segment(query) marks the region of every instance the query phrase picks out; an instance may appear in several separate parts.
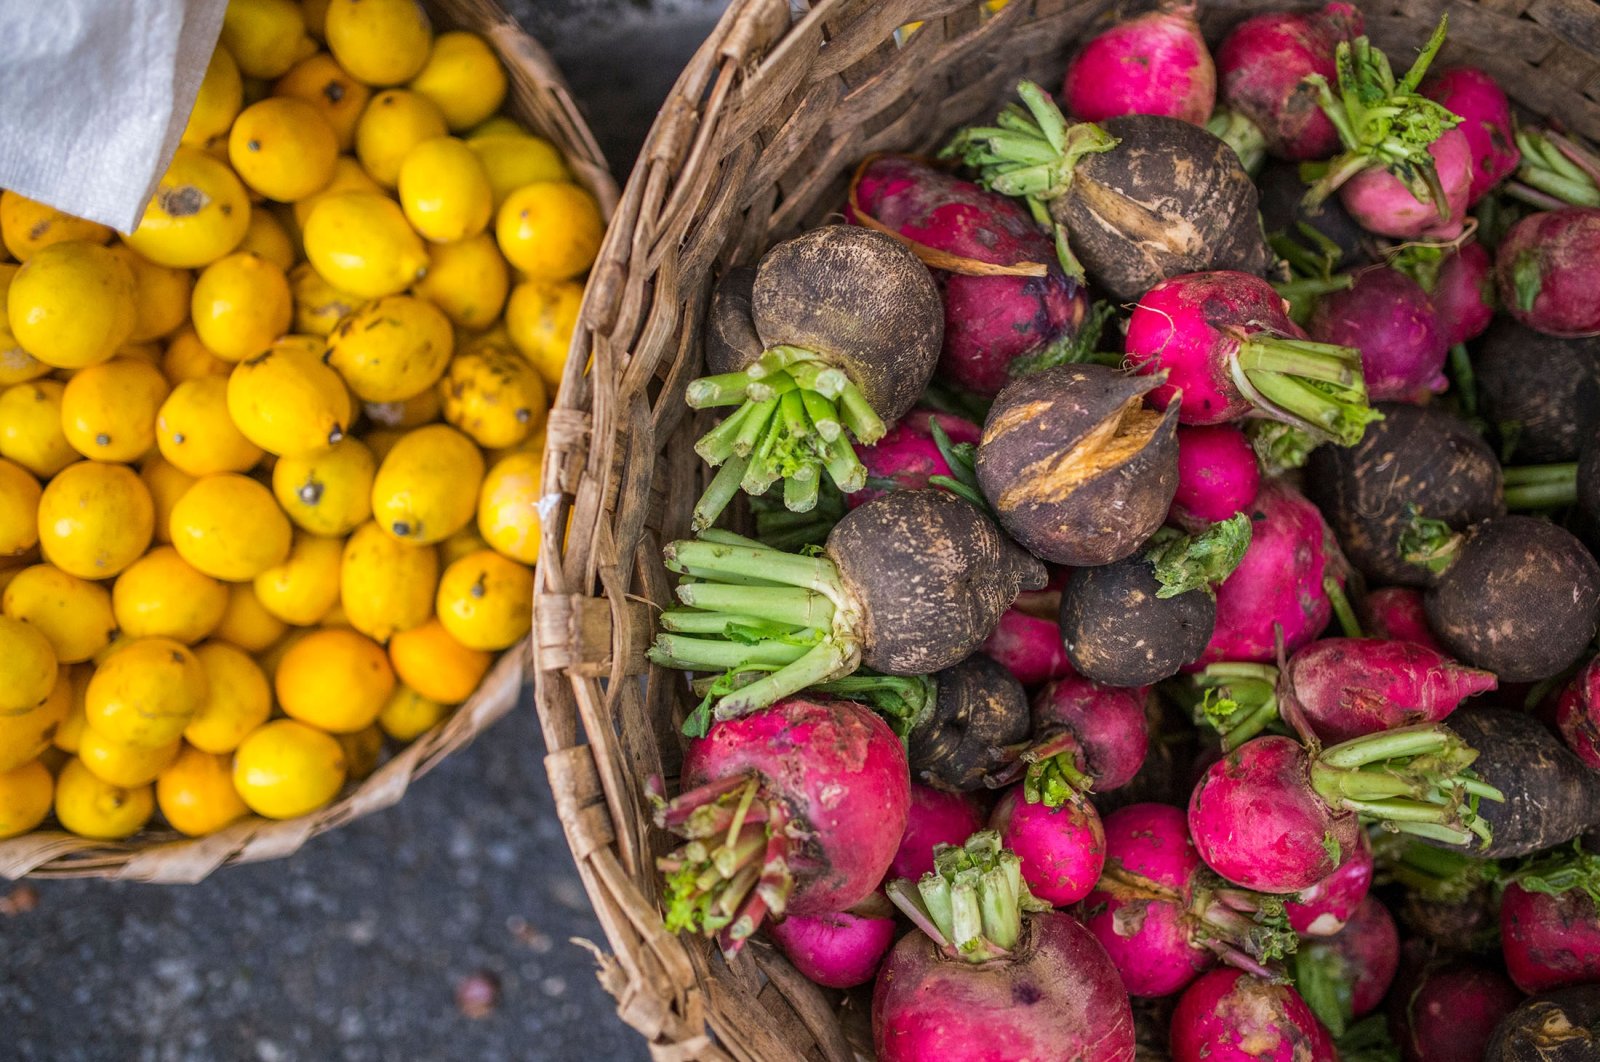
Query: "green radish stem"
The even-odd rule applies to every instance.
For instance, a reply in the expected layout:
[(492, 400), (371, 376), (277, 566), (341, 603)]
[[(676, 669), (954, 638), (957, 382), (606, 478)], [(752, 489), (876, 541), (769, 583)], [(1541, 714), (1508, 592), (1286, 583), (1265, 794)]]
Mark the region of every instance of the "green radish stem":
[(1255, 177), (1266, 159), (1266, 143), (1264, 134), (1256, 124), (1244, 115), (1225, 106), (1217, 106), (1206, 124), (1206, 130), (1229, 145), (1234, 151), (1246, 173)]
[(1557, 850), (1529, 857), (1496, 882), (1502, 889), (1514, 883), (1526, 891), (1556, 896), (1575, 889), (1582, 891), (1595, 905), (1600, 905), (1600, 855), (1585, 850), (1580, 840), (1575, 840), (1569, 849)]
[(1171, 528), (1161, 528), (1152, 539), (1152, 545), (1146, 554), (1160, 587), (1156, 597), (1166, 599), (1198, 589), (1214, 596), (1213, 587), (1227, 578), (1237, 568), (1250, 544), (1253, 533), (1250, 518), (1241, 512), (1225, 520), (1214, 523), (1199, 534), (1185, 535)]
[(992, 510), (978, 483), (976, 468), (976, 446), (970, 443), (954, 444), (936, 418), (929, 418), (928, 424), (931, 436), (941, 456), (951, 470), (951, 476), (938, 475), (928, 476), (928, 484), (948, 491), (987, 512)]
[(1449, 354), (1449, 364), (1455, 392), (1460, 404), (1460, 410), (1464, 417), (1470, 419), (1476, 417), (1478, 408), (1475, 373), (1465, 344), (1456, 344), (1451, 347)]
[(931, 676), (891, 676), (863, 670), (849, 676), (815, 684), (809, 688), (815, 692), (842, 697), (867, 705), (880, 715), (903, 740), (932, 712), (937, 703), (938, 689), (936, 680)]
[(1210, 665), (1193, 676), (1192, 683), (1204, 693), (1194, 711), (1196, 722), (1209, 725), (1220, 734), (1223, 752), (1230, 752), (1280, 721), (1277, 689), (1279, 670), (1271, 665), (1225, 662)]
[(1421, 566), (1436, 574), (1444, 572), (1454, 561), (1463, 539), (1462, 534), (1455, 531), (1442, 521), (1425, 517), (1416, 506), (1409, 506), (1408, 525), (1398, 538), (1398, 547), (1402, 558), (1409, 563)]
[(1335, 577), (1329, 575), (1323, 579), (1323, 589), (1330, 602), (1336, 620), (1344, 637), (1351, 638), (1360, 638), (1364, 637), (1359, 621), (1344, 589)]
[(1002, 847), (999, 834), (990, 829), (973, 834), (962, 846), (943, 844), (935, 848), (934, 867), (915, 884), (902, 878), (886, 887), (889, 899), (950, 958), (980, 963), (1007, 956), (1020, 938), (1023, 912), (1050, 910), (1050, 905), (1033, 898), (1021, 876), (1021, 858)]
[(1463, 901), (1478, 889), (1499, 879), (1501, 872), (1499, 865), (1493, 861), (1476, 859), (1456, 849), (1446, 849), (1420, 843), (1407, 835), (1384, 833), (1374, 842), (1374, 854), (1379, 880), (1399, 884), (1414, 894), (1433, 902), (1454, 903)]
[(1350, 446), (1360, 441), (1367, 424), (1382, 419), (1382, 414), (1369, 405), (1358, 350), (1331, 344), (1264, 334), (1239, 332), (1234, 337), (1239, 347), (1230, 362), (1231, 377), (1240, 391), (1254, 403), (1318, 439)]
[(1092, 792), (1094, 780), (1085, 772), (1081, 745), (1071, 733), (1064, 730), (1023, 751), (1021, 760), (1028, 765), (1024, 777), (1024, 798), (1029, 803), (1042, 803), (1047, 807), (1060, 807), (1078, 796)]
[(1543, 210), (1554, 210), (1567, 206), (1600, 207), (1600, 159), (1573, 141), (1550, 130), (1518, 129), (1515, 139), (1522, 156), (1515, 180), (1505, 187), (1506, 194)]
[(1266, 476), (1277, 476), (1303, 466), (1318, 443), (1311, 435), (1299, 428), (1281, 421), (1257, 418), (1245, 421), (1244, 429)]
[(1076, 330), (1066, 332), (1037, 353), (1015, 359), (1008, 366), (1008, 374), (1013, 378), (1056, 366), (1091, 362), (1113, 365), (1120, 365), (1124, 355), (1100, 352), (1100, 344), (1106, 324), (1115, 318), (1117, 307), (1109, 301), (1099, 300), (1091, 305), (1083, 321)]
[(1504, 468), (1504, 493), (1506, 508), (1513, 510), (1547, 509), (1573, 504), (1577, 497), (1577, 462)]

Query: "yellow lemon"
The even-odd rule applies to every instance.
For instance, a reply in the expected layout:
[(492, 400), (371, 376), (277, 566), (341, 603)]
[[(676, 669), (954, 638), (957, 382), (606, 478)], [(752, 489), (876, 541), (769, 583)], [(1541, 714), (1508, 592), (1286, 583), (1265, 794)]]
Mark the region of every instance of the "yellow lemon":
[(60, 752), (75, 753), (80, 743), (82, 734), (87, 728), (85, 705), (87, 688), (95, 667), (89, 663), (68, 668), (62, 679), (58, 679), (58, 683), (65, 681), (65, 691), (63, 698), (66, 704), (65, 713), (58, 722), (50, 739), (51, 746)]
[(359, 440), (347, 437), (329, 449), (279, 459), (273, 467), (272, 485), (275, 498), (288, 516), (297, 526), (315, 535), (341, 537), (367, 521), (371, 513), (371, 486), (377, 467), (371, 451)]
[(250, 733), (234, 755), (234, 785), (251, 810), (267, 818), (286, 819), (310, 813), (331, 802), (345, 782), (348, 767), (342, 745), (333, 736), (292, 719), (272, 721)]
[(402, 162), (397, 189), (405, 217), (422, 236), (436, 243), (450, 243), (477, 235), (485, 230), (492, 215), (492, 194), (487, 175), (478, 157), (465, 142), (453, 137), (441, 137), (421, 142), (407, 154)]
[(298, 333), (327, 336), (343, 318), (357, 309), (365, 300), (336, 288), (323, 279), (309, 263), (300, 263), (289, 273), (289, 281), (294, 303), (293, 326)]
[(113, 785), (98, 778), (75, 757), (64, 766), (56, 780), (54, 809), (57, 819), (66, 830), (83, 837), (100, 840), (119, 840), (134, 835), (148, 822), (154, 811), (153, 789), (147, 785), (129, 789)]
[(381, 462), (374, 480), (372, 504), (375, 522), (393, 537), (412, 544), (431, 544), (445, 539), (471, 521), (484, 470), (481, 452), (463, 433), (444, 425), (428, 425), (405, 434)]
[(243, 84), (240, 70), (232, 54), (225, 45), (219, 44), (212, 53), (181, 139), (182, 144), (202, 146), (214, 138), (226, 133), (243, 105)]
[(6, 250), (19, 262), (25, 262), (40, 249), (59, 242), (78, 240), (104, 245), (114, 234), (109, 227), (71, 215), (10, 190), (0, 191), (0, 238)]
[(113, 741), (146, 747), (163, 746), (177, 739), (203, 703), (206, 693), (206, 673), (189, 648), (169, 638), (134, 638), (98, 665), (87, 687), (85, 705), (87, 725)]
[(275, 644), (286, 632), (287, 626), (263, 607), (255, 595), (253, 585), (249, 583), (235, 583), (230, 585), (228, 606), (214, 633), (218, 639), (251, 652), (263, 652)]
[(49, 245), (35, 252), (12, 279), (6, 301), (11, 332), (22, 346), (39, 361), (58, 368), (79, 368), (107, 361), (130, 336), (136, 321), (134, 277), (127, 264), (105, 247), (89, 241), (73, 240)]
[(227, 396), (229, 415), (246, 438), (269, 452), (283, 457), (305, 454), (332, 446), (344, 437), (352, 418), (351, 398), (338, 374), (324, 363), (320, 355), (300, 344), (280, 341), (263, 354), (239, 363), (228, 379)]
[(182, 326), (188, 318), (193, 280), (189, 270), (159, 265), (145, 258), (125, 244), (115, 243), (109, 249), (129, 266), (134, 279), (136, 322), (130, 337), (131, 342), (142, 343), (168, 336)]
[(284, 209), (279, 205), (263, 205), (252, 209), (249, 225), (243, 238), (235, 250), (241, 253), (251, 253), (257, 255), (286, 273), (292, 268), (300, 256), (294, 237), (275, 212)]
[(509, 454), (495, 463), (486, 474), (479, 496), (477, 526), (485, 541), (494, 549), (513, 560), (529, 565), (536, 563), (539, 555), (541, 538), (540, 501), (542, 494), (542, 458), (536, 451)]
[[(4, 312), (0, 312), (0, 390), (15, 384), (30, 381), (49, 374), (53, 368), (35, 358), (24, 349), (11, 331), (9, 320)], [(21, 267), (14, 263), (0, 263), (0, 311), (4, 310), (8, 298), (10, 283)]]
[(44, 379), (17, 384), (0, 393), (0, 456), (14, 462), (41, 478), (50, 477), (80, 458), (62, 431), (61, 409), (65, 386), (58, 381)]
[(505, 72), (494, 52), (482, 37), (471, 32), (453, 31), (441, 34), (435, 39), (426, 63), (410, 84), (411, 89), (429, 98), (439, 106), (452, 130), (466, 130), (487, 119), (499, 109), (506, 95), (508, 84)]
[(491, 117), (468, 130), (465, 135), (470, 140), (494, 136), (533, 136), (514, 116), (502, 113)]
[(170, 520), (174, 546), (183, 559), (204, 574), (227, 581), (246, 581), (284, 560), (290, 551), (292, 531), (288, 520), (266, 487), (254, 480), (238, 474), (226, 473), (200, 478), (176, 503)]
[(241, 648), (223, 641), (208, 641), (193, 650), (205, 671), (207, 690), (205, 698), (183, 731), (184, 739), (190, 744), (209, 753), (225, 753), (233, 751), (246, 735), (269, 720), (272, 705), (270, 685), (260, 666)]
[(278, 703), (288, 716), (331, 733), (355, 733), (373, 724), (394, 688), (394, 672), (383, 647), (355, 630), (340, 628), (317, 629), (298, 641), (282, 658), (274, 678)]
[(552, 393), (559, 387), (576, 325), (583, 292), (582, 285), (572, 281), (549, 281), (529, 280), (518, 284), (512, 291), (505, 312), (506, 327), (513, 344), (537, 371)]
[(196, 280), (191, 301), (192, 322), (200, 339), (216, 356), (234, 363), (260, 354), (289, 330), (293, 309), (289, 284), (281, 268), (252, 253), (236, 253), (224, 257), (206, 267)]
[(299, 99), (314, 106), (333, 131), (339, 151), (348, 151), (353, 147), (356, 125), (371, 95), (369, 88), (346, 73), (329, 54), (319, 53), (302, 61), (276, 82), (273, 91), (278, 96)]
[(241, 472), (249, 470), (263, 457), (264, 451), (246, 438), (232, 421), (227, 405), (227, 378), (210, 375), (181, 383), (160, 407), (156, 422), (157, 443), (163, 458), (189, 476), (198, 477), (220, 472)]
[(390, 659), (399, 680), (425, 697), (446, 705), (459, 704), (470, 697), (484, 677), (493, 659), (490, 653), (463, 646), (435, 618), (417, 627), (397, 633), (389, 641)]
[(339, 148), (336, 134), (318, 108), (302, 99), (279, 96), (258, 101), (242, 111), (229, 132), (228, 156), (235, 171), (248, 187), (269, 199), (290, 203), (316, 193), (330, 181)]
[(251, 78), (275, 78), (284, 74), (297, 62), (315, 52), (315, 45), (308, 36), (301, 8), (294, 0), (229, 0), (221, 31), (221, 42), (233, 55), (241, 72)]
[(340, 599), (347, 622), (356, 630), (382, 643), (396, 632), (423, 624), (432, 614), (439, 571), (437, 550), (432, 546), (412, 545), (396, 540), (372, 522), (358, 528), (345, 544), (340, 573)]
[(449, 320), (440, 310), (427, 301), (408, 295), (393, 295), (375, 300), (344, 318), (329, 336), (328, 364), (338, 371), (358, 397), (369, 402), (401, 401), (425, 391), (438, 381), (450, 360), (454, 340)]
[(571, 174), (558, 149), (547, 140), (518, 131), (510, 134), (499, 133), (470, 136), (467, 142), (483, 164), (491, 186), (493, 207), (497, 212), (513, 191), (536, 182), (562, 182), (571, 180)]
[(447, 631), (467, 648), (498, 652), (513, 645), (531, 630), (533, 590), (533, 574), (530, 569), (490, 549), (465, 556), (451, 564), (441, 576), (436, 602), (437, 616)]
[(448, 716), (450, 710), (437, 702), (425, 697), (408, 687), (400, 684), (394, 691), (378, 716), (378, 724), (388, 736), (399, 742), (410, 742), (430, 730)]
[(171, 512), (177, 501), (197, 479), (177, 468), (157, 453), (147, 456), (142, 463), (139, 474), (151, 497), (154, 510), (154, 541), (161, 544), (171, 543), (170, 522)]
[(44, 558), (62, 570), (85, 579), (95, 580), (113, 577), (142, 555), (153, 535), (154, 509), (150, 493), (137, 474), (128, 466), (83, 460), (62, 470), (48, 482), (41, 498), (39, 513), (40, 544)]
[(200, 268), (233, 251), (243, 239), (250, 225), (251, 208), (245, 187), (226, 163), (197, 148), (179, 147), (135, 231), (124, 240), (143, 256), (166, 267)]
[(490, 548), (474, 526), (469, 525), (437, 545), (441, 563), (446, 566), (469, 554)]
[(167, 343), (161, 362), (162, 373), (175, 385), (194, 379), (211, 375), (226, 377), (232, 370), (232, 363), (219, 358), (204, 345), (191, 325), (185, 324)]
[(324, 198), (344, 192), (365, 192), (387, 196), (387, 190), (370, 176), (357, 160), (342, 154), (335, 162), (333, 174), (327, 185), (314, 195), (298, 200), (291, 205), (290, 211), (297, 226), (302, 230), (314, 209)]
[(458, 327), (469, 330), (485, 329), (498, 317), (506, 300), (509, 284), (509, 270), (491, 234), (484, 233), (453, 243), (437, 245), (430, 249), (431, 262), (427, 273), (413, 288), (414, 293), (433, 303)]
[(356, 128), (355, 152), (363, 167), (377, 183), (388, 188), (395, 188), (403, 160), (413, 147), (424, 141), (446, 135), (449, 130), (443, 114), (433, 102), (420, 94), (401, 89), (394, 89), (375, 94), (362, 114)]
[(7, 617), (29, 623), (47, 638), (58, 661), (65, 664), (87, 661), (108, 644), (117, 626), (110, 593), (101, 585), (70, 575), (47, 563), (26, 567), (8, 583), (0, 600), (0, 611)]
[(369, 299), (401, 292), (424, 274), (430, 261), (426, 249), (396, 203), (374, 193), (348, 192), (322, 197), (307, 220), (304, 233), (306, 256), (322, 277), (336, 287)]
[(214, 833), (247, 815), (249, 811), (233, 784), (231, 759), (227, 756), (210, 753), (185, 745), (175, 759), (156, 779), (155, 792), (157, 804), (164, 818), (177, 831), (191, 837), (199, 837)]
[(517, 444), (542, 427), (549, 407), (544, 382), (532, 365), (516, 354), (491, 344), (479, 343), (455, 356), (440, 383), (444, 419), (468, 435), (481, 446), (494, 449)]
[(0, 560), (19, 558), (31, 551), (38, 542), (38, 511), (43, 488), (30, 472), (12, 461), (0, 458)]
[(131, 638), (164, 637), (188, 644), (196, 643), (213, 632), (221, 620), (228, 604), (228, 592), (224, 584), (197, 570), (182, 558), (173, 546), (160, 546), (137, 560), (118, 576), (112, 591), (112, 605), (120, 633)]
[(428, 17), (417, 0), (330, 0), (325, 16), (324, 31), (329, 49), (338, 63), (354, 77), (368, 84), (378, 86), (399, 84), (417, 75), (427, 62), (432, 41), (432, 31)]
[(6, 772), (0, 772), (0, 839), (14, 837), (28, 832), (40, 824), (50, 812), (53, 800), (54, 780), (49, 770), (40, 761), (34, 760)]
[(147, 452), (155, 442), (155, 416), (170, 392), (167, 381), (157, 367), (141, 359), (118, 357), (80, 370), (69, 380), (62, 397), (62, 427), (68, 441), (82, 455), (98, 461), (130, 462)]
[(0, 617), (0, 716), (31, 713), (44, 704), (57, 684), (59, 663), (49, 640), (43, 631), (19, 619), (5, 615)]
[(311, 535), (302, 531), (296, 534), (289, 556), (282, 562), (257, 575), (253, 582), (258, 599), (267, 610), (288, 623), (304, 626), (313, 625), (339, 602), (341, 565), (344, 543), (341, 539)]
[(92, 727), (87, 727), (81, 735), (77, 752), (78, 759), (99, 779), (113, 785), (130, 788), (149, 784), (176, 759), (182, 742), (177, 739), (163, 745), (150, 747), (131, 745), (111, 740)]
[(550, 280), (573, 279), (588, 270), (598, 252), (605, 226), (598, 205), (590, 194), (575, 183), (549, 181), (526, 185), (511, 192), (497, 211), (496, 234), (501, 250), (509, 262), (531, 279)]
[[(51, 746), (53, 739), (69, 716), (73, 707), (72, 669), (61, 670), (42, 702), (28, 710), (0, 713), (0, 771), (11, 770), (39, 756)], [(0, 671), (16, 674), (19, 664), (0, 661)], [(0, 646), (7, 641), (0, 633)]]

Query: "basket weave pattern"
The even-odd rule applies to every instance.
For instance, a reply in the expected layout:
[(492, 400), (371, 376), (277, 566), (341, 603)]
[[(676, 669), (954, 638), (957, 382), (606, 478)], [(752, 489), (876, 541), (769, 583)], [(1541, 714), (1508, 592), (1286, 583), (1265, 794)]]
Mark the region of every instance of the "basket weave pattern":
[[(95, 877), (167, 883), (195, 883), (223, 865), (276, 859), (294, 853), (310, 838), (398, 802), (411, 783), (510, 711), (519, 701), (531, 638), (503, 653), (473, 696), (447, 719), (404, 748), (332, 804), (308, 816), (276, 822), (250, 817), (204, 838), (186, 840), (169, 831), (147, 830), (125, 844), (94, 841), (60, 832), (37, 832), (0, 842), (0, 877)], [(575, 179), (595, 195), (608, 218), (617, 202), (617, 189), (599, 149), (552, 59), (492, 0), (430, 0), (426, 5), (437, 29), (469, 29), (486, 37), (510, 74), (506, 110), (562, 150)]]
[[(652, 774), (674, 779), (681, 751), (682, 675), (647, 667), (643, 659), (655, 610), (673, 599), (658, 549), (684, 534), (706, 474), (692, 447), (698, 424), (684, 403), (685, 384), (700, 373), (701, 324), (713, 280), (728, 265), (753, 262), (767, 246), (838, 211), (852, 167), (869, 152), (929, 152), (961, 125), (991, 116), (1022, 76), (1055, 86), (1077, 39), (1113, 10), (1113, 0), (1015, 0), (992, 17), (978, 0), (795, 0), (735, 0), (664, 104), (623, 197), (590, 281), (560, 397), (551, 416), (544, 473), (547, 504), (534, 636), (538, 707), (549, 750), (546, 765), (571, 847), (613, 953), (600, 956), (601, 980), (617, 999), (620, 1016), (646, 1037), (656, 1058), (841, 1059), (871, 1054), (864, 1014), (806, 981), (758, 939), (729, 965), (704, 940), (668, 935), (661, 926), (653, 865), (666, 840), (651, 828), (642, 788)], [(1361, 0), (1370, 36), (1395, 56), (1410, 55), (1448, 9), (1452, 24), (1442, 64), (1471, 63), (1491, 71), (1522, 106), (1587, 137), (1600, 137), (1600, 7), (1591, 0)], [(1243, 16), (1262, 10), (1320, 6), (1273, 0), (1210, 0), (1202, 24), (1213, 41)], [(894, 30), (915, 19), (924, 25), (899, 44)]]

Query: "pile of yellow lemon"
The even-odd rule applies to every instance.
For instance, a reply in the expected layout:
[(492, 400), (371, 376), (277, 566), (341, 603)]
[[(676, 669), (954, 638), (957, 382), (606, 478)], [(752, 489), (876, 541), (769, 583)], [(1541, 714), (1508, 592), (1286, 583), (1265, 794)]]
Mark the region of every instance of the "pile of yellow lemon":
[(494, 658), (530, 630), (544, 422), (603, 225), (599, 210), (551, 145), (498, 113), (507, 91), (507, 75), (482, 37), (434, 30), (416, 0), (232, 0), (181, 145), (135, 232), (124, 236), (7, 191), (0, 200), (0, 716), (0, 837), (16, 836), (47, 821), (90, 839), (125, 839), (160, 814), (178, 832), (203, 836), (252, 813), (283, 819), (313, 812), (376, 767), (386, 741), (409, 742), (473, 693)]

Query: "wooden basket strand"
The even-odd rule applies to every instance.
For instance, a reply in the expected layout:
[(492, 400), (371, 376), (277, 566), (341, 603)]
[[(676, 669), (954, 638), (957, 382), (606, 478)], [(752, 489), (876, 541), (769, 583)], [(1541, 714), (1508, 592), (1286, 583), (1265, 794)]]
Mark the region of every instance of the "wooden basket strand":
[[(532, 636), (503, 654), (470, 699), (443, 722), (415, 740), (328, 807), (286, 822), (249, 818), (203, 838), (187, 840), (170, 831), (146, 830), (125, 844), (95, 841), (56, 831), (36, 832), (0, 842), (0, 877), (91, 877), (166, 883), (195, 883), (222, 866), (281, 858), (295, 852), (311, 838), (398, 802), (412, 782), (514, 708), (520, 697)], [(432, 0), (427, 4), (436, 27), (472, 30), (487, 38), (510, 74), (506, 110), (560, 148), (577, 181), (594, 194), (609, 218), (619, 194), (602, 155), (558, 69), (544, 50), (491, 0)]]

